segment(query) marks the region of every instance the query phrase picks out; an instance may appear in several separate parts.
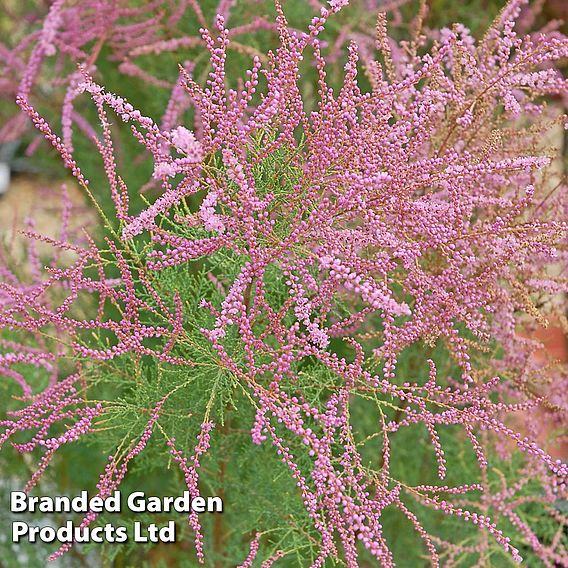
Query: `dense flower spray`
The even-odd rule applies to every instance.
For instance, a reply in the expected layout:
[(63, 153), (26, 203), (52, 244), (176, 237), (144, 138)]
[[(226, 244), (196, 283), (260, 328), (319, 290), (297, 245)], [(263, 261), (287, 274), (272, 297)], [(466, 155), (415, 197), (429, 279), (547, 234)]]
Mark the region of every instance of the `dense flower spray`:
[[(38, 89), (45, 88), (57, 90), (63, 88), (63, 100), (57, 102), (61, 104), (62, 139), (68, 148), (73, 148), (73, 126), (78, 127), (88, 136), (94, 135), (93, 126), (76, 110), (77, 84), (81, 75), (74, 71), (69, 74), (69, 64), (83, 63), (91, 72), (98, 71), (100, 60), (106, 58), (115, 62), (120, 73), (127, 77), (138, 79), (158, 90), (172, 88), (171, 81), (141, 67), (140, 61), (149, 55), (164, 55), (201, 46), (201, 38), (193, 33), (185, 33), (185, 20), (195, 21), (192, 32), (200, 26), (207, 26), (208, 22), (197, 2), (180, 1), (176, 7), (169, 1), (157, 0), (134, 7), (127, 1), (97, 0), (74, 3), (58, 0), (50, 3), (47, 13), (42, 13), (44, 7), (23, 3), (20, 9), (14, 7), (13, 39), (0, 44), (2, 59), (0, 66), (4, 79), (0, 85), (0, 96), (12, 102), (16, 93), (26, 98)], [(0, 142), (9, 141), (21, 135), (26, 126), (21, 114), (14, 114), (0, 128)], [(257, 17), (249, 26), (234, 30), (234, 37), (257, 30), (271, 29), (272, 25), (264, 17)], [(174, 91), (170, 107), (164, 118), (165, 123), (175, 117), (184, 103), (184, 97)], [(217, 9), (227, 16), (234, 2), (221, 2)], [(42, 26), (29, 34), (29, 20), (40, 19)], [(101, 54), (106, 47), (111, 52)], [(188, 61), (188, 68), (192, 69), (194, 65)], [(23, 18), (19, 11), (24, 11)]]
[[(520, 545), (546, 566), (568, 566), (564, 528), (568, 521), (558, 505), (566, 498), (568, 467), (537, 442), (543, 409), (565, 427), (567, 369), (538, 367), (535, 342), (520, 337), (518, 325), (541, 322), (564, 305), (558, 295), (565, 289), (567, 189), (550, 166), (554, 154), (539, 143), (545, 132), (566, 120), (549, 111), (542, 97), (565, 93), (567, 84), (554, 63), (568, 55), (568, 40), (556, 33), (519, 37), (514, 26), (523, 2), (511, 0), (479, 44), (462, 25), (441, 31), (428, 51), (425, 37), (393, 52), (383, 13), (377, 24), (376, 57), (350, 42), (340, 89), (329, 86), (321, 36), (327, 22), (349, 2), (332, 0), (301, 32), (291, 29), (279, 2), (275, 1), (279, 49), (253, 61), (238, 89), (226, 87), (226, 58), (232, 35), (220, 13), (212, 30), (203, 25), (200, 38), (210, 53), (211, 72), (202, 87), (182, 65), (172, 100), (184, 91), (195, 111), (196, 125), (178, 125), (173, 113), (165, 128), (95, 82), (87, 65), (77, 71), (72, 97), (87, 93), (95, 103), (103, 133), (96, 138), (115, 209), (104, 244), (69, 245), (63, 237), (52, 244), (71, 249), (78, 257), (64, 267), (55, 264), (31, 293), (15, 283), (3, 283), (0, 324), (33, 337), (49, 327), (66, 338), (76, 370), (38, 393), (11, 366), (51, 362), (58, 356), (52, 351), (7, 346), (0, 360), (3, 374), (21, 384), (24, 405), (2, 421), (4, 443), (17, 433), (30, 431), (29, 442), (15, 445), (22, 452), (46, 448), (27, 489), (35, 485), (58, 447), (90, 434), (128, 398), (146, 412), (138, 437), (116, 448), (98, 482), (98, 494), (104, 497), (122, 484), (133, 461), (152, 444), (166, 446), (167, 462), (174, 460), (191, 495), (200, 494), (201, 462), (223, 444), (223, 437), (238, 436), (239, 442), (272, 447), (304, 508), (300, 529), (288, 518), (295, 545), (258, 524), (242, 554), (241, 566), (252, 566), (262, 550), (264, 567), (301, 558), (302, 565), (398, 566), (387, 525), (389, 511), (395, 510), (418, 535), (433, 566), (453, 566), (466, 556), (483, 565), (496, 549), (521, 562)], [(161, 195), (137, 215), (130, 211), (133, 194), (118, 174), (108, 111), (132, 126), (132, 134), (152, 157)], [(138, 369), (151, 359), (154, 375), (140, 400), (121, 378), (117, 399), (90, 399), (89, 392), (109, 366), (130, 365)], [(84, 178), (72, 152), (34, 109), (23, 88), (17, 103), (57, 150), (80, 184), (94, 197), (104, 189)], [(405, 443), (427, 437), (435, 472), (412, 472), (411, 481), (400, 475)], [(432, 510), (476, 526), (480, 531), (452, 543), (431, 528)], [(318, 71), (317, 108), (308, 111), (299, 85), (302, 63), (309, 59)], [(556, 534), (544, 540), (519, 512), (528, 500), (550, 519)], [(514, 454), (521, 472), (511, 484), (505, 475), (495, 484), (494, 462)], [(206, 562), (207, 545), (200, 517), (187, 519), (194, 534), (197, 562)], [(475, 456), (468, 475), (453, 474), (455, 449)], [(57, 290), (67, 291), (56, 305), (38, 300)], [(81, 297), (90, 298), (92, 315), (82, 316)], [(527, 430), (519, 434), (513, 416), (525, 416)], [(57, 423), (68, 424), (64, 434), (49, 434)], [(191, 419), (188, 424), (168, 418), (176, 412)], [(218, 476), (231, 466), (218, 456)], [(81, 526), (95, 522), (98, 515), (89, 512)], [(216, 545), (227, 537), (213, 527)], [(72, 546), (66, 544), (51, 556), (57, 558)], [(553, 382), (548, 386), (539, 379), (545, 371)], [(196, 431), (197, 441), (187, 442), (187, 431)], [(43, 53), (50, 52), (44, 25)]]

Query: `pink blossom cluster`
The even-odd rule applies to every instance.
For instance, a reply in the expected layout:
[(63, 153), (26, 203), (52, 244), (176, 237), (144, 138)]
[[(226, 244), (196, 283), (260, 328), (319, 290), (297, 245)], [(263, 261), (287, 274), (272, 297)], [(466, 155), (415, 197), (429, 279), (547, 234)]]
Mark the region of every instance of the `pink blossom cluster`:
[[(101, 60), (104, 56), (123, 76), (137, 79), (155, 89), (171, 89), (174, 85), (169, 77), (145, 69), (144, 60), (149, 56), (155, 57), (186, 52), (203, 45), (197, 27), (188, 34), (187, 21), (196, 19), (199, 26), (206, 27), (210, 25), (198, 0), (173, 2), (166, 0), (155, 0), (136, 7), (126, 0), (89, 0), (78, 2), (55, 0), (46, 6), (25, 0), (20, 5), (6, 10), (6, 21), (10, 35), (0, 43), (0, 69), (2, 77), (0, 84), (0, 97), (8, 104), (17, 94), (27, 99), (46, 88), (62, 94), (56, 98), (61, 110), (62, 141), (69, 150), (73, 150), (73, 131), (75, 126), (89, 138), (95, 136), (95, 129), (76, 106), (81, 72), (68, 70), (81, 64), (92, 73), (100, 73)], [(257, 14), (252, 20), (231, 30), (232, 37), (236, 39), (243, 37), (242, 49), (253, 52), (254, 48), (246, 46), (246, 34), (274, 29), (274, 24), (265, 17)], [(11, 112), (0, 128), (0, 142), (12, 141), (21, 136), (29, 124), (20, 113)], [(184, 90), (173, 89), (170, 103), (163, 117), (162, 126), (166, 128), (189, 106)], [(235, 2), (221, 0), (215, 12), (229, 18)], [(195, 67), (191, 54), (183, 64), (189, 71)], [(259, 10), (254, 0), (249, 7), (249, 11)], [(38, 138), (29, 148), (30, 153), (42, 138)], [(41, 26), (31, 26), (30, 22), (40, 22)]]

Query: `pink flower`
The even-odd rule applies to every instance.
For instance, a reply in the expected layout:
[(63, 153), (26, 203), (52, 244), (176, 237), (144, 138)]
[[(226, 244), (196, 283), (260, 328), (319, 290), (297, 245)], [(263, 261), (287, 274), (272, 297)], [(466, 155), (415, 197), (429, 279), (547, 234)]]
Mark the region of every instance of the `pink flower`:
[(179, 152), (186, 154), (191, 160), (197, 162), (201, 160), (203, 156), (203, 151), (201, 143), (197, 141), (193, 132), (182, 126), (179, 126), (171, 131), (171, 138), (172, 142)]
[(209, 231), (213, 231), (221, 234), (225, 231), (225, 227), (221, 217), (215, 213), (215, 207), (217, 203), (217, 195), (214, 191), (210, 191), (206, 196), (201, 205), (199, 213), (205, 227)]

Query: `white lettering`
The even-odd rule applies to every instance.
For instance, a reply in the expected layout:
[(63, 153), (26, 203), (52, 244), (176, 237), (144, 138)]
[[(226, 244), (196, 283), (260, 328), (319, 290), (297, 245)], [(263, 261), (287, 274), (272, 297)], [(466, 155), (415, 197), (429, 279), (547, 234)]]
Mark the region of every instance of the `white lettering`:
[(12, 524), (12, 541), (16, 543), (20, 541), (20, 537), (28, 533), (29, 528), (27, 524), (19, 521)]
[(27, 510), (27, 496), (25, 492), (17, 491), (12, 491), (11, 494), (10, 508), (11, 512), (17, 513), (18, 512), (22, 512)]
[(130, 494), (128, 498), (127, 505), (128, 503), (128, 509), (133, 512), (145, 512), (146, 510), (145, 502), (144, 498), (145, 496), (144, 492), (135, 492)]

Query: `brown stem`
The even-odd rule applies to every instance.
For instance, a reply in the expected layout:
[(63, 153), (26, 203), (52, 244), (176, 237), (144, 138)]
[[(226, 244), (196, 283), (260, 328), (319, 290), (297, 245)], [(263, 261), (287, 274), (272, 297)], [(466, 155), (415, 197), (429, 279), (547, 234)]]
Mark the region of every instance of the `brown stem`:
[[(226, 529), (224, 521), (223, 514), (218, 513), (214, 515), (213, 538), (213, 542), (215, 553), (221, 555), (225, 547), (226, 533)], [(227, 463), (225, 457), (220, 460), (219, 487), (217, 494), (224, 503), (225, 500), (225, 488), (224, 490)], [(225, 420), (222, 426), (221, 431), (223, 435), (223, 439), (225, 439), (229, 429), (228, 420)], [(215, 568), (222, 568), (223, 564), (223, 559), (220, 557), (215, 563)]]
[[(224, 521), (222, 514), (216, 514), (214, 519), (213, 532), (213, 542), (215, 552), (221, 556), (224, 550), (227, 533)], [(227, 462), (226, 453), (221, 460), (219, 466), (219, 489), (217, 494), (224, 503), (225, 497), (225, 492), (224, 488), (226, 475)], [(247, 287), (244, 293), (244, 301), (246, 313), (250, 307), (252, 287), (252, 281)], [(231, 428), (229, 418), (224, 420), (221, 430), (223, 440), (227, 439), (227, 435)], [(223, 564), (222, 556), (215, 563), (215, 568), (222, 568)]]

